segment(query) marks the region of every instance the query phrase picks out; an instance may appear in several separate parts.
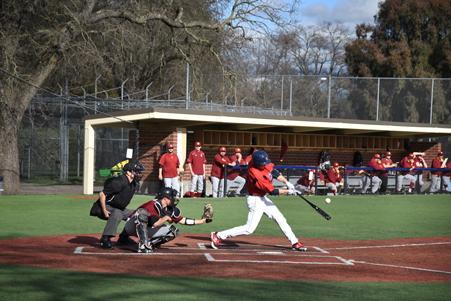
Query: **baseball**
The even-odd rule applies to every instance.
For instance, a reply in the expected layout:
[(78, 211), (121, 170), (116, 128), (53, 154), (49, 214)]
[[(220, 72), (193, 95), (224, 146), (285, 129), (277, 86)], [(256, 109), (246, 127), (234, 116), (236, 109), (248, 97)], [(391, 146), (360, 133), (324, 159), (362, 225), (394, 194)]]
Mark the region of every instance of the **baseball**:
[(326, 198), (324, 201), (325, 203), (330, 204), (331, 203), (331, 199), (330, 198)]

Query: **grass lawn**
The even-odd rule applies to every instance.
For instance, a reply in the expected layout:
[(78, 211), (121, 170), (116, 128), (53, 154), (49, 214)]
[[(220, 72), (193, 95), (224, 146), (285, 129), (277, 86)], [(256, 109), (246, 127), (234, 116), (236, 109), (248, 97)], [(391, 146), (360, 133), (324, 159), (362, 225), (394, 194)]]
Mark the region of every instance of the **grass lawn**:
[[(0, 300), (130, 300), (134, 299), (171, 300), (355, 300), (451, 300), (451, 283), (418, 284), (408, 283), (352, 283), (289, 281), (258, 281), (242, 279), (200, 279), (169, 277), (143, 277), (73, 272), (1, 265), (0, 270)], [(451, 236), (451, 197), (447, 195), (414, 195), (405, 196), (336, 196), (330, 205), (323, 204), (321, 197), (309, 197), (332, 215), (332, 220), (326, 221), (298, 197), (272, 197), (284, 214), (295, 233), (301, 237), (340, 239), (384, 239), (410, 237)], [(0, 239), (27, 236), (100, 233), (105, 223), (88, 215), (92, 201), (73, 196), (0, 196)], [(212, 202), (216, 211), (214, 223), (194, 227), (180, 226), (182, 232), (205, 233), (243, 224), (247, 215), (245, 198), (225, 199), (185, 199), (180, 202), (182, 213), (189, 217), (199, 217), (205, 202)], [(263, 218), (255, 235), (281, 236), (278, 227), (270, 220)], [(145, 196), (136, 196), (129, 208), (135, 208), (150, 198)]]

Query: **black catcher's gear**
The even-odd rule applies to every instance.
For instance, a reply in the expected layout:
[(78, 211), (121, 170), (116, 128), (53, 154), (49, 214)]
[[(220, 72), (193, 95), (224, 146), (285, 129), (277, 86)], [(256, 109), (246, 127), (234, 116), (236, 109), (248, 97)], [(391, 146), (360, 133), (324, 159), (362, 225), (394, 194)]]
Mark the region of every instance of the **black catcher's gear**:
[(177, 204), (178, 202), (176, 198), (178, 193), (175, 189), (167, 187), (162, 188), (156, 197), (159, 201), (160, 200), (166, 197), (167, 198), (171, 201), (171, 206), (173, 206)]

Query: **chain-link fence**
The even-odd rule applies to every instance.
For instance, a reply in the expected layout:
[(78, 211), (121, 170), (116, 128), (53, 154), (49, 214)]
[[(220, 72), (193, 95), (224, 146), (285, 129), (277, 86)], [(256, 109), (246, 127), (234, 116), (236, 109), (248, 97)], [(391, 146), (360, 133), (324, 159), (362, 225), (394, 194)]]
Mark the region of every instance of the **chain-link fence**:
[[(66, 87), (65, 96), (39, 95), (34, 98), (24, 118), (20, 135), (21, 176), (27, 178), (46, 176), (67, 181), (70, 177), (82, 177), (84, 132), (83, 119), (85, 115), (109, 113), (113, 111), (157, 107), (162, 107), (208, 111), (248, 113), (256, 115), (291, 116), (322, 118), (357, 119), (361, 120), (406, 122), (451, 125), (451, 79), (360, 78), (319, 76), (272, 76), (248, 77), (233, 75), (204, 74), (200, 76), (192, 76), (188, 70), (185, 83), (173, 82), (169, 79), (158, 90), (150, 83), (140, 91), (127, 92), (125, 80), (120, 87), (103, 90), (95, 89), (95, 94), (87, 94), (83, 88), (83, 95), (72, 96), (71, 89)], [(128, 145), (128, 129), (98, 129), (96, 133), (96, 168), (109, 167), (122, 160)]]

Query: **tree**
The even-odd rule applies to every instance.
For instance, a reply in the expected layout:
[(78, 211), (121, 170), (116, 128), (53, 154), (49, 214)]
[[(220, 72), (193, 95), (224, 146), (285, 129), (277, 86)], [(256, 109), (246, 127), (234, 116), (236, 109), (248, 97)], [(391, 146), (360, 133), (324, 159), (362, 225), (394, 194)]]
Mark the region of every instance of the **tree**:
[(160, 65), (148, 66), (140, 72), (143, 82), (148, 76), (161, 71), (161, 66), (176, 59), (190, 62), (199, 56), (199, 51), (208, 50), (220, 63), (221, 59), (220, 48), (224, 40), (223, 36), (234, 36), (245, 38), (249, 27), (265, 27), (268, 22), (279, 22), (289, 7), (262, 0), (175, 1), (171, 0), (150, 1), (56, 0), (36, 0), (24, 5), (19, 1), (5, 0), (0, 3), (0, 38), (0, 140), (0, 173), (4, 179), (5, 192), (9, 194), (17, 193), (19, 188), (18, 132), (24, 112), (40, 87), (52, 83), (52, 76), (66, 70), (86, 70), (95, 71), (102, 68), (110, 73), (109, 80), (115, 81), (131, 71), (127, 66), (133, 58), (130, 54), (130, 49), (140, 47), (142, 57), (138, 58), (154, 56), (156, 44), (152, 43), (156, 30), (161, 30), (165, 36), (171, 51), (165, 52), (165, 48), (160, 48), (159, 54), (164, 53), (163, 58), (159, 60)]
[[(373, 25), (361, 24), (356, 27), (356, 34), (357, 38), (346, 46), (346, 61), (351, 75), (367, 77), (410, 77), (449, 78), (451, 74), (451, 37), (450, 33), (451, 23), (449, 16), (451, 9), (451, 2), (447, 0), (387, 0), (379, 4), (379, 10)], [(389, 104), (389, 110), (382, 108), (382, 112), (386, 112), (384, 120), (393, 121), (429, 122), (428, 114), (417, 114), (429, 109), (424, 105), (430, 97), (432, 81), (422, 80), (405, 84), (399, 81), (384, 88), (381, 84), (381, 97), (387, 88), (391, 95), (396, 95), (397, 99), (392, 99)], [(440, 90), (440, 93), (448, 93), (448, 96), (440, 95), (438, 91), (434, 91), (434, 105), (447, 113), (441, 114), (436, 122), (444, 122), (450, 116), (451, 104), (444, 99), (449, 99), (451, 91)]]

